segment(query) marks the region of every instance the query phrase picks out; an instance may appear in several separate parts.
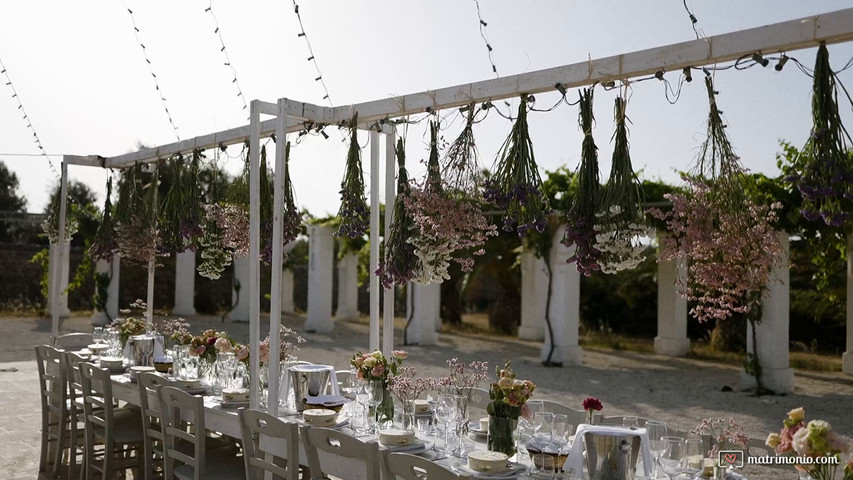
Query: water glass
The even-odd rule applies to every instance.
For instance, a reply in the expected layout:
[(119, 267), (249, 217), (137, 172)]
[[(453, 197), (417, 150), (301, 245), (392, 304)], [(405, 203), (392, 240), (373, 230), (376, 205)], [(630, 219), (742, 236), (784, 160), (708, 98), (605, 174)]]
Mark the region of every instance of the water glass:
[(704, 452), (702, 439), (698, 438), (687, 438), (684, 443), (685, 455), (685, 467), (684, 472), (693, 479), (704, 467)]
[(663, 439), (667, 433), (667, 427), (664, 422), (654, 421), (651, 420), (646, 422), (645, 428), (646, 427), (649, 439), (649, 446), (651, 453), (654, 458), (653, 469), (653, 478), (657, 477), (658, 464), (661, 456), (666, 448), (666, 443)]
[(660, 459), (660, 465), (665, 474), (672, 480), (684, 470), (685, 453), (684, 448), (684, 439), (680, 437), (670, 436), (663, 437), (665, 447)]
[(371, 419), (372, 425), (372, 430), (374, 431), (378, 430), (377, 424), (379, 417), (379, 412), (377, 407), (382, 403), (385, 393), (385, 384), (384, 380), (369, 380), (367, 383), (367, 389), (369, 406), (373, 409), (374, 413)]
[(105, 339), (104, 334), (105, 334), (104, 327), (96, 326), (93, 329), (93, 340), (95, 344), (105, 343)]
[(431, 429), (430, 426), (430, 418), (416, 418), (417, 426), (417, 430), (418, 438), (422, 439), (422, 440), (426, 441), (430, 434)]
[(627, 428), (636, 429), (640, 426), (639, 425), (638, 418), (635, 416), (622, 416), (622, 426)]
[(452, 451), (450, 443), (450, 429), (449, 425), (455, 421), (456, 415), (456, 395), (446, 394), (441, 394), (439, 397), (435, 412), (436, 421), (444, 428), (444, 444), (443, 449), (444, 453), (451, 453)]
[(551, 436), (551, 443), (556, 446), (559, 452), (568, 444), (568, 440), (573, 427), (574, 426), (568, 423), (568, 418), (566, 414), (554, 414), (552, 419)]
[(195, 355), (184, 355), (182, 358), (182, 364), (180, 370), (180, 377), (184, 380), (199, 380), (199, 358)]

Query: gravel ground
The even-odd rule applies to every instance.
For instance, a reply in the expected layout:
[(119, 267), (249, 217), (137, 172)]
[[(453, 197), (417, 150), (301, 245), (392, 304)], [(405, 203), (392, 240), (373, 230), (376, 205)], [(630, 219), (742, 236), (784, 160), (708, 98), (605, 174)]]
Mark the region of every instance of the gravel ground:
[[(559, 401), (577, 409), (585, 397), (594, 396), (603, 400), (605, 416), (628, 414), (663, 420), (678, 430), (690, 430), (704, 418), (733, 417), (751, 437), (765, 438), (768, 432), (779, 430), (782, 420), (790, 409), (803, 405), (808, 419), (818, 418), (830, 422), (834, 430), (849, 436), (853, 433), (853, 377), (837, 373), (796, 371), (793, 394), (756, 397), (740, 388), (740, 369), (733, 366), (698, 360), (585, 347), (583, 365), (559, 368), (542, 366), (539, 361), (539, 343), (508, 338), (455, 333), (441, 334), (438, 346), (404, 346), (410, 354), (407, 364), (415, 367), (421, 376), (440, 376), (446, 373), (445, 361), (454, 356), (464, 361), (483, 360), (494, 366), (510, 359), (519, 377), (532, 380), (537, 386), (537, 397)], [(365, 351), (368, 345), (368, 327), (362, 323), (337, 322), (332, 334), (302, 334), (308, 339), (298, 354), (300, 359), (347, 368), (350, 356), (358, 350)], [(1, 322), (8, 341), (6, 349), (0, 350), (0, 362), (34, 360), (33, 345), (47, 342), (50, 334), (50, 320), (33, 318), (2, 318)], [(190, 318), (193, 331), (208, 328), (222, 329), (243, 342), (248, 338), (249, 325), (245, 323), (221, 323), (219, 317), (199, 317)], [(797, 478), (793, 471), (753, 467), (743, 472), (753, 479)], [(63, 322), (60, 332), (91, 331), (91, 320), (86, 317), (74, 317)], [(304, 318), (287, 315), (282, 322), (300, 332)], [(397, 328), (396, 341), (401, 341), (403, 332)], [(262, 332), (269, 330), (262, 319)]]

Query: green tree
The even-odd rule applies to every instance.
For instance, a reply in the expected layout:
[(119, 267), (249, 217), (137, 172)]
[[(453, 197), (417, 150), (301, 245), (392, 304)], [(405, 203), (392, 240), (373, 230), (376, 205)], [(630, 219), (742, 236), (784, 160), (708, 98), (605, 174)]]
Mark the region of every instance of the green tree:
[[(18, 194), (19, 182), (16, 174), (8, 169), (4, 162), (0, 160), (0, 219), (5, 218), (10, 218), (26, 212), (26, 200)], [(15, 240), (20, 232), (20, 223), (4, 221), (0, 220), (0, 242), (11, 242)]]

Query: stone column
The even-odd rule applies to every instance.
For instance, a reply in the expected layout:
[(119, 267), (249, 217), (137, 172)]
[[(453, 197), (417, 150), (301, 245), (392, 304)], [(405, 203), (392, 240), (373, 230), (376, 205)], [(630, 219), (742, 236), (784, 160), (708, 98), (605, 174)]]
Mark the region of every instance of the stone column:
[(548, 280), (545, 262), (542, 258), (538, 258), (532, 250), (524, 249), (521, 254), (521, 323), (518, 333), (518, 337), (523, 340), (542, 341), (545, 337), (545, 306), (547, 295), (547, 286)]
[(311, 225), (309, 229), (309, 261), (308, 284), (308, 308), (307, 317), (304, 327), (307, 332), (329, 332), (333, 330), (334, 325), (331, 314), (332, 310), (332, 289), (334, 257), (334, 248), (333, 229), (329, 226)]
[(358, 254), (351, 253), (346, 255), (338, 261), (338, 299), (336, 315), (336, 319), (347, 320), (353, 320), (357, 319), (359, 315), (357, 303), (358, 301)]
[[(654, 349), (657, 354), (673, 356), (686, 356), (690, 350), (690, 341), (687, 335), (687, 300), (678, 293), (678, 284), (686, 281), (686, 268), (683, 260), (674, 260), (672, 261), (659, 261), (657, 279), (658, 302), (657, 313), (657, 335), (654, 340)], [(660, 251), (666, 237), (666, 232), (658, 232), (658, 242)]]
[(106, 312), (110, 318), (115, 319), (119, 316), (119, 298), (120, 276), (120, 272), (121, 258), (117, 253), (113, 259), (110, 266), (111, 276), (107, 294)]
[(231, 311), (229, 316), (231, 321), (237, 321), (246, 322), (250, 321), (250, 301), (249, 296), (250, 290), (249, 267), (249, 261), (248, 257), (238, 257), (233, 260), (234, 276), (234, 288), (232, 291), (232, 305), (236, 304), (235, 308)]
[[(67, 318), (71, 315), (68, 306), (68, 295), (67, 291), (69, 283), (70, 261), (70, 240), (63, 243), (62, 253), (63, 257), (61, 267), (57, 266), (56, 259), (59, 252), (57, 243), (51, 243), (49, 247), (49, 278), (54, 279), (52, 272), (59, 272), (60, 278), (59, 297), (58, 302), (59, 318)], [(50, 314), (51, 303), (49, 301), (47, 307), (48, 314)], [(48, 285), (49, 290), (54, 287), (52, 280)], [(50, 292), (48, 297), (50, 299)]]
[(191, 316), (197, 313), (194, 307), (194, 300), (196, 267), (195, 263), (196, 259), (196, 252), (192, 251), (185, 251), (176, 255), (175, 268), (175, 299), (171, 314), (178, 315)]
[[(767, 298), (762, 301), (762, 319), (756, 326), (756, 338), (758, 358), (762, 368), (762, 382), (765, 387), (779, 393), (792, 393), (794, 370), (790, 368), (789, 349), (789, 324), (790, 286), (788, 261), (789, 257), (789, 237), (787, 232), (777, 232), (782, 250), (781, 261), (776, 263), (771, 271)], [(752, 328), (747, 322), (747, 353), (754, 353), (752, 342)], [(754, 387), (756, 383), (754, 377), (742, 372), (742, 383), (747, 387)]]
[(565, 226), (561, 225), (554, 234), (553, 243), (550, 254), (551, 276), (551, 295), (549, 315), (553, 332), (553, 340), (545, 325), (545, 339), (541, 349), (541, 360), (546, 361), (553, 341), (554, 351), (550, 362), (566, 365), (580, 365), (582, 361), (582, 350), (578, 343), (580, 275), (574, 263), (569, 264), (565, 260), (572, 255), (575, 247), (567, 248), (560, 243)]
[(406, 331), (406, 339), (409, 344), (426, 345), (437, 345), (438, 337), (436, 326), (440, 327), (440, 283), (425, 285), (409, 282), (407, 288), (407, 319), (412, 319)]
[(294, 278), (293, 271), (289, 269), (283, 269), (281, 279), (281, 312), (291, 314), (295, 313), (295, 306), (293, 297), (294, 287)]
[(853, 375), (853, 234), (847, 236), (847, 272), (846, 276), (847, 288), (847, 293), (846, 298), (847, 302), (846, 313), (846, 350), (842, 356), (842, 372), (849, 375)]

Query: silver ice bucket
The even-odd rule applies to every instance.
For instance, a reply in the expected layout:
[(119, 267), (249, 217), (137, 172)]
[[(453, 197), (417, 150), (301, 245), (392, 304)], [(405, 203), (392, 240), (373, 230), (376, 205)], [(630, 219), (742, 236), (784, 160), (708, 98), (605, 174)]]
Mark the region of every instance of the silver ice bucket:
[(294, 395), (297, 411), (301, 413), (304, 409), (303, 399), (308, 396), (315, 396), (327, 394), (329, 387), (330, 371), (328, 366), (322, 365), (298, 365), (290, 368), (291, 381), (294, 391)]
[(155, 343), (155, 335), (142, 334), (144, 335), (139, 335), (131, 336), (130, 339), (133, 356), (134, 365), (139, 366), (153, 366)]
[(612, 436), (593, 433), (585, 433), (584, 438), (586, 453), (587, 470), (590, 480), (635, 480), (635, 472), (641, 440), (639, 435)]

